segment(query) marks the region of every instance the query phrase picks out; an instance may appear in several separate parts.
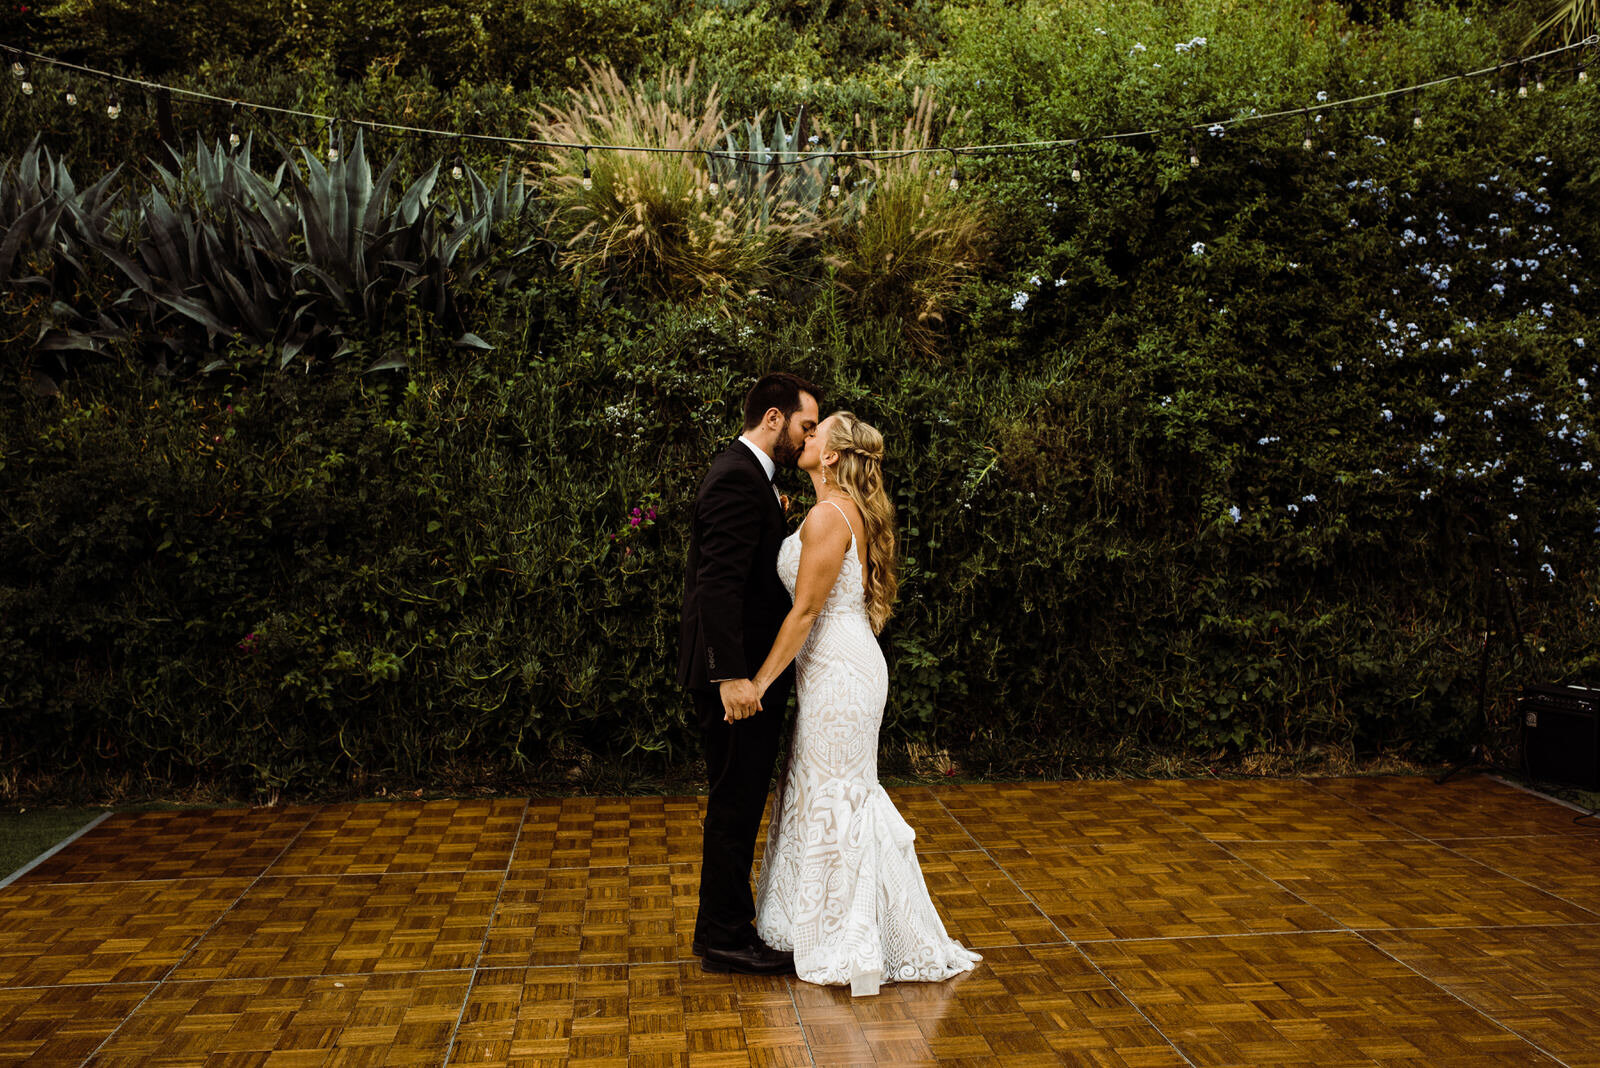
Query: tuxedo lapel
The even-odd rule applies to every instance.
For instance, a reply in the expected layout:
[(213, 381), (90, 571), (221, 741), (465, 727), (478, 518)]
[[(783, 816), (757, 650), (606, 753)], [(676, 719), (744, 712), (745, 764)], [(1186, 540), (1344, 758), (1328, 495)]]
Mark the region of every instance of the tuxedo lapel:
[(774, 508), (782, 520), (784, 516), (783, 509), (774, 481), (767, 478), (765, 469), (750, 447), (741, 440), (735, 439), (729, 447), (734, 452), (742, 456), (744, 460), (757, 474), (768, 487), (768, 495), (771, 499)]

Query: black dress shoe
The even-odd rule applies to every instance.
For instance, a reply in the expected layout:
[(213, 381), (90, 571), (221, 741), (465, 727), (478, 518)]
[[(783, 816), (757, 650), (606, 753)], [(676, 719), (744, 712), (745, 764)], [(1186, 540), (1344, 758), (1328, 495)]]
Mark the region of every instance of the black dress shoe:
[(703, 957), (705, 953), (704, 943), (700, 939), (696, 939), (692, 942), (691, 949), (694, 956)]
[(752, 945), (736, 948), (705, 947), (702, 956), (702, 969), (707, 972), (759, 975), (793, 975), (794, 969), (792, 953), (774, 949), (762, 943)]

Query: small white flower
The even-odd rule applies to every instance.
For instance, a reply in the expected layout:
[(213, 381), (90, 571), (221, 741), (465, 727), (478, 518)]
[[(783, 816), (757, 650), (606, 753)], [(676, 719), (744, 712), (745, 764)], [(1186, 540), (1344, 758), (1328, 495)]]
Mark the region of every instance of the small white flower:
[(1234, 522), (1237, 523), (1241, 520), (1242, 514), (1238, 506), (1234, 505), (1229, 508), (1228, 513)]
[(1130, 57), (1136, 53), (1141, 53), (1147, 51), (1146, 47), (1142, 43), (1136, 42), (1135, 43), (1129, 53)]
[(1029, 300), (1029, 294), (1024, 291), (1019, 291), (1013, 295), (1011, 306), (1012, 310), (1017, 311), (1023, 310), (1026, 306)]
[[(1204, 255), (1206, 248), (1204, 242), (1196, 241), (1191, 247), (1191, 255)], [(1580, 348), (1581, 346), (1581, 338), (1580, 340)]]
[(1328, 98), (1328, 93), (1325, 91), (1319, 91), (1316, 95), (1316, 100), (1319, 102), (1325, 102)]

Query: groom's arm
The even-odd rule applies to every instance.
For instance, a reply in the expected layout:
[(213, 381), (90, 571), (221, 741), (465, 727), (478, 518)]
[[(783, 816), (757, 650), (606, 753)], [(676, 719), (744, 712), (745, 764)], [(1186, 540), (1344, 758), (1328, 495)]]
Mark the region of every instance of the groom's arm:
[(696, 577), (701, 631), (708, 679), (714, 682), (750, 678), (750, 667), (746, 662), (744, 650), (744, 600), (761, 532), (761, 515), (735, 481), (725, 478), (706, 488), (699, 506), (699, 563)]

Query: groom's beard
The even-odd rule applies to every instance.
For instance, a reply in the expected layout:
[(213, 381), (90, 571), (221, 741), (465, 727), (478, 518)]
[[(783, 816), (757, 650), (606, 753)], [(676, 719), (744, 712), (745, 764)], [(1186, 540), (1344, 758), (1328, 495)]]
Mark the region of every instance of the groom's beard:
[(780, 437), (774, 444), (774, 460), (777, 466), (790, 469), (795, 468), (804, 448), (803, 442), (800, 446), (793, 445), (786, 437)]

